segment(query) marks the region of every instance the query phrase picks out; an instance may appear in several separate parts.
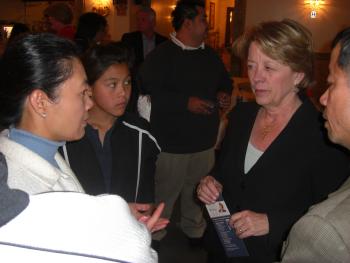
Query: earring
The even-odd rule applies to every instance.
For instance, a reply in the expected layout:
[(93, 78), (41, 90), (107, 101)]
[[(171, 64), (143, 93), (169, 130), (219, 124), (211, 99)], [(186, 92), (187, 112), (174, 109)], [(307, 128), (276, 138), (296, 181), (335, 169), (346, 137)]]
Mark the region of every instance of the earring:
[(46, 113), (42, 113), (41, 116), (44, 118), (46, 118), (47, 114)]

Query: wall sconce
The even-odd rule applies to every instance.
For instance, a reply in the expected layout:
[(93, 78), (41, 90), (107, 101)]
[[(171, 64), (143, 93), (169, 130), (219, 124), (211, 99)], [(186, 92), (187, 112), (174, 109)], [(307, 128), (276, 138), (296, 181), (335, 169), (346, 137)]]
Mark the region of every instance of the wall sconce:
[(312, 18), (316, 18), (317, 16), (317, 14), (322, 7), (324, 3), (324, 1), (322, 0), (310, 0), (306, 1), (306, 4), (310, 5), (309, 6), (311, 11), (310, 12), (310, 17)]
[(93, 3), (92, 7), (92, 11), (97, 13), (103, 16), (108, 16), (110, 13), (110, 7), (109, 9), (110, 0), (94, 0)]

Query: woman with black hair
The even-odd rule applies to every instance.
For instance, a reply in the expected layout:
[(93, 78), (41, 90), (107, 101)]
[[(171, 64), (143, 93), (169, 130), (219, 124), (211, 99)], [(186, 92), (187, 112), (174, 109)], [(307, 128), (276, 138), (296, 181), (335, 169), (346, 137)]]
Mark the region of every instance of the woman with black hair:
[(0, 63), (0, 127), (5, 128), (0, 137), (0, 151), (4, 153), (8, 164), (9, 174), (8, 182), (10, 187), (21, 189), (31, 194), (52, 191), (70, 191), (83, 192), (82, 187), (72, 171), (66, 164), (57, 151), (60, 146), (64, 145), (65, 141), (80, 139), (84, 134), (88, 111), (93, 104), (88, 94), (88, 86), (84, 69), (78, 58), (78, 52), (73, 43), (50, 34), (38, 34), (16, 39), (7, 47)]

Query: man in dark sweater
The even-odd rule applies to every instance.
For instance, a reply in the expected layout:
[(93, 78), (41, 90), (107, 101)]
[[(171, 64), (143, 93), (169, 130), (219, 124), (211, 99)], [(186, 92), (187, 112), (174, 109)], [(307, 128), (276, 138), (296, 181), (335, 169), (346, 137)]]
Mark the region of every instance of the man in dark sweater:
[[(155, 179), (155, 194), (156, 202), (165, 201), (166, 207), (163, 213), (164, 217), (170, 218), (176, 199), (181, 195), (181, 228), (191, 241), (198, 241), (202, 236), (206, 226), (201, 207), (197, 204), (193, 194), (196, 185), (203, 176), (207, 175), (214, 163), (214, 145), (216, 141), (219, 122), (218, 107), (224, 108), (229, 106), (232, 85), (228, 74), (222, 62), (214, 50), (204, 44), (204, 40), (207, 34), (208, 26), (203, 1), (179, 1), (172, 14), (172, 23), (176, 33), (171, 34), (171, 39), (160, 46), (149, 55), (141, 67), (139, 76), (141, 86), (151, 97), (152, 104), (151, 115), (151, 128), (163, 151), (158, 157)], [(153, 238), (159, 240), (164, 237), (165, 232), (159, 232)]]

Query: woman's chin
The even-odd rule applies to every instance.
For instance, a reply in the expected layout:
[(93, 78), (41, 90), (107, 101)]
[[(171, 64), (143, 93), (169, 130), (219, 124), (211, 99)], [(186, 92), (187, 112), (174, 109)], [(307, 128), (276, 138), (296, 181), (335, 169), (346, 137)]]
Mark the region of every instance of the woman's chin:
[(80, 130), (80, 131), (73, 135), (68, 139), (65, 141), (74, 141), (82, 139), (82, 138), (85, 134), (85, 124), (83, 128), (83, 129)]
[(269, 105), (269, 101), (265, 98), (260, 97), (256, 97), (256, 100), (255, 98), (256, 103), (263, 107), (266, 106), (268, 106)]

